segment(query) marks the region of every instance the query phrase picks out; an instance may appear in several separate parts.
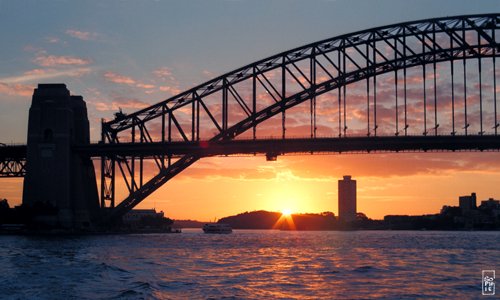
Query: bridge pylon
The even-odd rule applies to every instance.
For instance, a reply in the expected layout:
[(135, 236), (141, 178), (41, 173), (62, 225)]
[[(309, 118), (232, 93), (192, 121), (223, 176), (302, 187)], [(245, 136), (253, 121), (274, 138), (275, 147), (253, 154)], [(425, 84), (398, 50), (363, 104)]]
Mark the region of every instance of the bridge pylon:
[(26, 173), (23, 190), (23, 206), (30, 210), (34, 215), (33, 221), (53, 227), (72, 228), (82, 228), (91, 227), (99, 213), (99, 204), (94, 167), (90, 158), (82, 156), (72, 151), (73, 145), (86, 145), (90, 144), (89, 124), (85, 102), (81, 96), (72, 96), (64, 84), (39, 84), (37, 89), (35, 89), (29, 114)]

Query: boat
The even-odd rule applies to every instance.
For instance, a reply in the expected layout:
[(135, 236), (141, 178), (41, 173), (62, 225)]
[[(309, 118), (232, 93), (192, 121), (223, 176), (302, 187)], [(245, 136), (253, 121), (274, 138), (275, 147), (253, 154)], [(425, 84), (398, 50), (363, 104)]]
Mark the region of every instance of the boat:
[(232, 232), (232, 229), (230, 225), (229, 224), (221, 223), (206, 223), (203, 227), (203, 231), (206, 233), (212, 233), (223, 234), (227, 234)]

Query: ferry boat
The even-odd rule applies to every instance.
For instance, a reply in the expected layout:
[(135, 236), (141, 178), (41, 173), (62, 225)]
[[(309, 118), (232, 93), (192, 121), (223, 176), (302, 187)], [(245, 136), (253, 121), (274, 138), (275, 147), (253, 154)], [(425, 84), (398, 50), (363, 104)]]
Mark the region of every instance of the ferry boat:
[(230, 225), (229, 224), (221, 223), (208, 223), (203, 226), (203, 231), (206, 233), (212, 233), (223, 234), (227, 234), (232, 232), (232, 229)]

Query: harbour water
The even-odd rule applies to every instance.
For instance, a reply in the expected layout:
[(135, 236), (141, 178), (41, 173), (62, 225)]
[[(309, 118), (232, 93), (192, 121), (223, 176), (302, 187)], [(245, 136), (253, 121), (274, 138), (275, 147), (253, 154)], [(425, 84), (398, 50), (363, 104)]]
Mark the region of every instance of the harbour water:
[(408, 299), (429, 297), (463, 299), (487, 297), (481, 295), (481, 270), (500, 270), (500, 232), (387, 231), (312, 232), (235, 230), (231, 235), (204, 235), (200, 229), (191, 229), (179, 234), (152, 234), (61, 237), (0, 236), (0, 298), (5, 299), (209, 299), (301, 299), (404, 298)]

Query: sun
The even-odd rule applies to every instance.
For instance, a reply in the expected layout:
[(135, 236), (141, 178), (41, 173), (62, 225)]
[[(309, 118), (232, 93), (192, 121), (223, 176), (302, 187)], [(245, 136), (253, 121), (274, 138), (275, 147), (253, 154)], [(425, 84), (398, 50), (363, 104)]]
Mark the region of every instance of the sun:
[(294, 221), (292, 215), (292, 210), (288, 208), (286, 209), (282, 209), (281, 212), (282, 214), (276, 222), (273, 227), (273, 229), (288, 230), (296, 230), (295, 222)]

